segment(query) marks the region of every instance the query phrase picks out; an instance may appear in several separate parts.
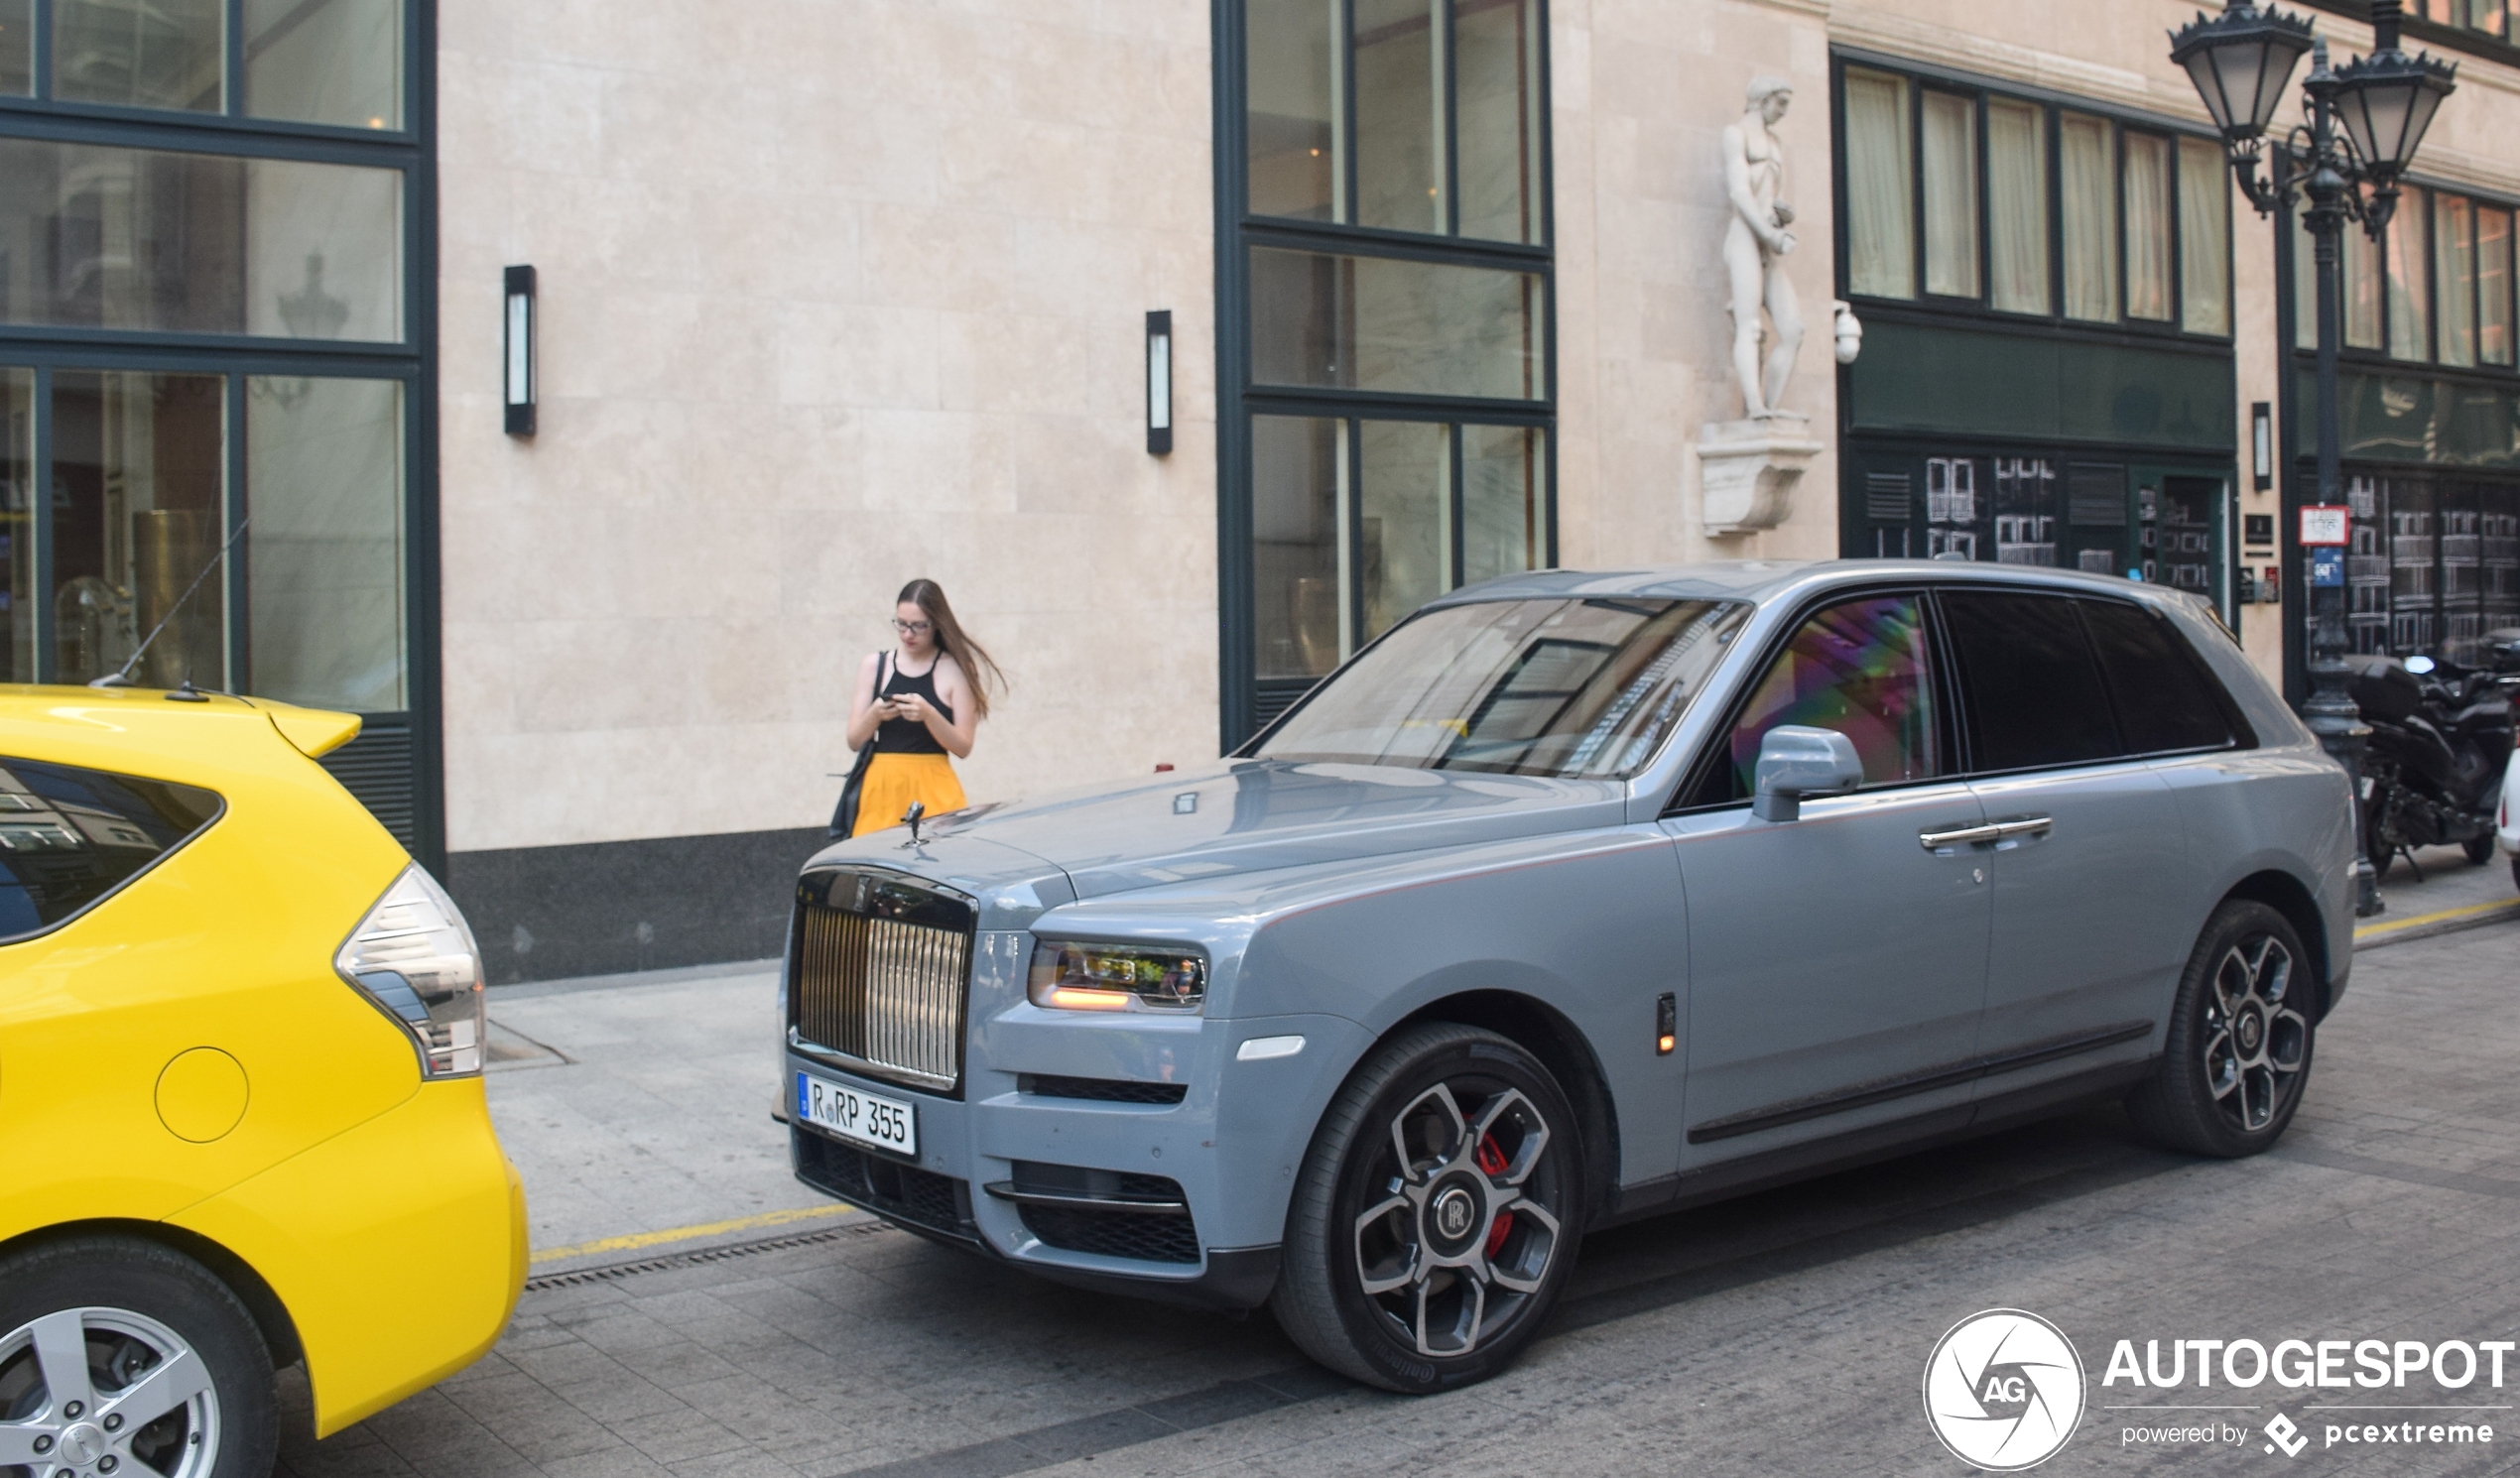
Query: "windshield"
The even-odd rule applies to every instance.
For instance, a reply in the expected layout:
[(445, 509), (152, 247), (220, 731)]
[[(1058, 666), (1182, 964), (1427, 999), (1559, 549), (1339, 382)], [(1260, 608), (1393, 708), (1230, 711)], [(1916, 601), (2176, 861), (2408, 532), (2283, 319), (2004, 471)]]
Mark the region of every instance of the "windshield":
[(1255, 752), (1259, 758), (1344, 762), (1574, 778), (1624, 778), (1642, 767), (1678, 721), (1751, 609), (1742, 603), (1619, 597), (1483, 602), (1441, 608), (1417, 615), (1331, 677)]

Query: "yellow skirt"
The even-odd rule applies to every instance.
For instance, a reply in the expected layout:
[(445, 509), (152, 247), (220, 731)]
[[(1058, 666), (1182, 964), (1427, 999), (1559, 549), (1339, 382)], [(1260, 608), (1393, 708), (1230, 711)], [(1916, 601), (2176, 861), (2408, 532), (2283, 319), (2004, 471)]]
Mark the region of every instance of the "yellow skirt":
[(963, 807), (967, 801), (946, 754), (880, 753), (873, 757), (863, 778), (853, 836), (902, 824), (902, 818), (913, 802), (925, 802), (925, 817)]

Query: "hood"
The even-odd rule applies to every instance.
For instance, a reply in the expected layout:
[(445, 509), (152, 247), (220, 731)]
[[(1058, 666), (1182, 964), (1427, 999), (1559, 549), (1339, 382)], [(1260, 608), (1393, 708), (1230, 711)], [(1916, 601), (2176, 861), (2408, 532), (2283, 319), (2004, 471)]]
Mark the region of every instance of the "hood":
[(1626, 795), (1623, 784), (1336, 763), (1240, 760), (1205, 769), (1099, 787), (1036, 801), (977, 806), (943, 817), (929, 830), (940, 861), (953, 848), (982, 842), (1051, 863), (1080, 899), (1217, 876), (1493, 841), (1624, 821)]

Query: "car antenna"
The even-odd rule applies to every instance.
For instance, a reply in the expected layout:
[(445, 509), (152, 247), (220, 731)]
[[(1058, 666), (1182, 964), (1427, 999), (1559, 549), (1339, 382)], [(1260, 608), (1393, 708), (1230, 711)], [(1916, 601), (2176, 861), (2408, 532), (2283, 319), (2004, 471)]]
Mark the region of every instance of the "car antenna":
[[(131, 675), (147, 651), (193, 595), (202, 581), (226, 554), (250, 524), (249, 518), (240, 520), (228, 539), (196, 574), (183, 593), (117, 672), (91, 679), (87, 685), (100, 688), (116, 688), (134, 686)], [(189, 673), (179, 693), (193, 693), (189, 701), (203, 701), (192, 686)]]

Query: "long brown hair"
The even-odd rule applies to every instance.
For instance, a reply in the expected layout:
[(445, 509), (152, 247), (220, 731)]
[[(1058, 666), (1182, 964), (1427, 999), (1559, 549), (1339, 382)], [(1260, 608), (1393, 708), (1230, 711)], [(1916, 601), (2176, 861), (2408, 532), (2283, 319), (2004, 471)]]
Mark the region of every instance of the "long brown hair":
[(897, 603), (915, 603), (931, 622), (940, 653), (953, 657), (969, 678), (973, 705), (983, 719), (989, 714), (989, 687), (1005, 687), (1006, 679), (996, 662), (961, 628), (940, 584), (924, 577), (911, 580), (898, 594)]

